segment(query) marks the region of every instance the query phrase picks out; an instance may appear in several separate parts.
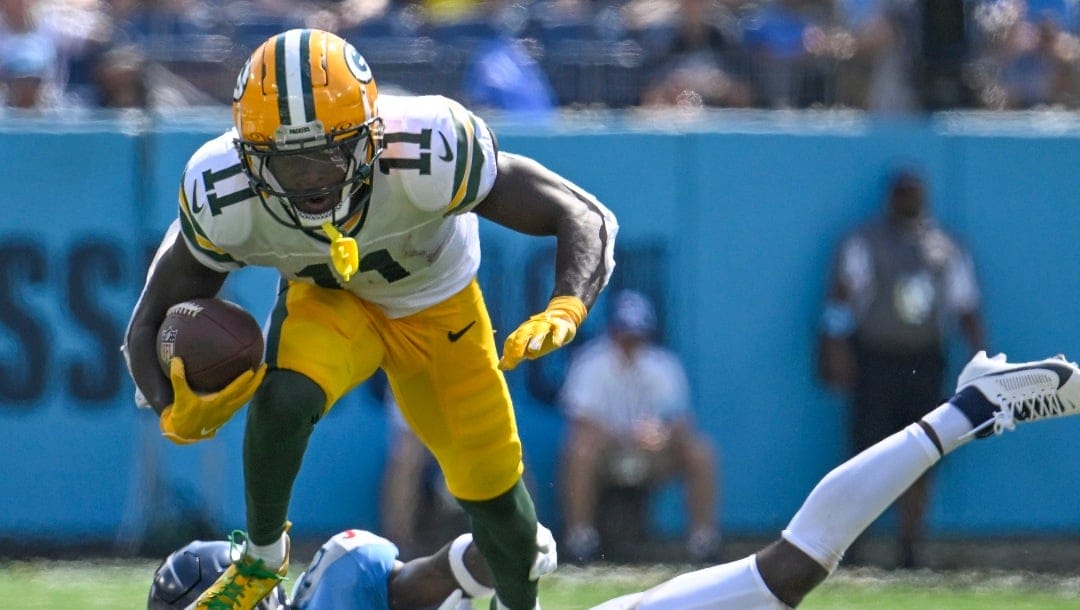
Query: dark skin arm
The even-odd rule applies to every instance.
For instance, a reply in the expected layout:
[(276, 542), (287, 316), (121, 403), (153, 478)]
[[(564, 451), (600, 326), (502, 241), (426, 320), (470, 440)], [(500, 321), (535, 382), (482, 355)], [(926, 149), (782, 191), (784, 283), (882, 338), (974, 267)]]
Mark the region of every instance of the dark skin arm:
[(159, 415), (173, 400), (173, 392), (170, 380), (160, 369), (156, 352), (156, 334), (170, 306), (194, 298), (208, 298), (217, 295), (228, 274), (212, 270), (199, 263), (190, 252), (178, 234), (175, 240), (161, 255), (146, 284), (143, 294), (134, 311), (125, 341), (125, 345), (130, 361), (130, 369), (135, 382), (153, 408)]
[(552, 296), (576, 296), (590, 309), (598, 295), (607, 271), (604, 256), (605, 247), (615, 238), (603, 215), (592, 198), (560, 176), (537, 162), (526, 157), (498, 152), (498, 176), (490, 193), (474, 210), (478, 215), (515, 231), (534, 236), (555, 236), (557, 240), (555, 285)]
[[(447, 544), (434, 554), (409, 561), (391, 573), (389, 580), (389, 599), (391, 610), (411, 610), (438, 606), (459, 587), (453, 575), (449, 561), (450, 544)], [(470, 543), (464, 554), (464, 561), (468, 570), (479, 583), (492, 588), (494, 580), (485, 561), (474, 544)]]

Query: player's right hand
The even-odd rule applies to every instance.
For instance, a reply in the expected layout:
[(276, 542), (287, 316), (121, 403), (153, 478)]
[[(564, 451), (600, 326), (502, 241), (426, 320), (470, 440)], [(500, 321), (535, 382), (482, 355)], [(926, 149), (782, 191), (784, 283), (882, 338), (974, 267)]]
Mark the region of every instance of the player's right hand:
[(162, 411), (160, 418), (160, 429), (165, 437), (177, 444), (188, 444), (214, 437), (218, 429), (223, 425), (243, 406), (251, 399), (265, 376), (267, 366), (264, 362), (257, 369), (245, 372), (220, 391), (206, 394), (198, 394), (188, 386), (182, 359), (174, 356), (170, 362), (170, 378), (174, 394), (174, 401)]

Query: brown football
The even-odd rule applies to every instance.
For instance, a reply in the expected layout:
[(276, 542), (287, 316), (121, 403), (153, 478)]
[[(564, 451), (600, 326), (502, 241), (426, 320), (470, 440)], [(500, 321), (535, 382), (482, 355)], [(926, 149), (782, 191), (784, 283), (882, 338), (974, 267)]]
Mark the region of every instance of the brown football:
[(162, 369), (168, 376), (171, 358), (176, 355), (184, 361), (187, 383), (192, 390), (202, 393), (219, 391), (244, 372), (257, 368), (263, 360), (264, 343), (261, 328), (253, 316), (240, 306), (219, 298), (187, 300), (171, 307), (159, 329), (157, 337), (157, 355)]

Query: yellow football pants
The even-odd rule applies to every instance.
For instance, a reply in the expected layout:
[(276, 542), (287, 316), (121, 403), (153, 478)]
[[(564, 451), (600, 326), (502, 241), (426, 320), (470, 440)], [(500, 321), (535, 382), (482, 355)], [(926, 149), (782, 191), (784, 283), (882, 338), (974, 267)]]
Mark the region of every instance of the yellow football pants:
[(270, 365), (302, 373), (317, 383), (326, 394), (325, 414), (339, 398), (370, 377), (380, 367), (384, 369), (405, 420), (437, 458), (453, 496), (476, 502), (493, 498), (509, 490), (523, 473), (522, 451), (509, 392), (503, 374), (497, 367), (498, 356), (491, 323), (478, 283), (474, 280), (463, 290), (441, 303), (404, 318), (388, 319), (379, 308), (347, 292), (292, 281), (280, 297), (272, 316), (266, 356)]

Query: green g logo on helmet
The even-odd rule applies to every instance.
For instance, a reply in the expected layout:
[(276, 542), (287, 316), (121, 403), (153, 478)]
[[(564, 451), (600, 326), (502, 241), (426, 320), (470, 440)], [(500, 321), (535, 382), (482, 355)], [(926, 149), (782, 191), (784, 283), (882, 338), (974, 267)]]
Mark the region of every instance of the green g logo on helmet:
[(347, 67), (356, 79), (362, 83), (369, 83), (373, 78), (371, 70), (364, 58), (360, 54), (351, 44), (346, 44), (344, 51), (346, 63)]

